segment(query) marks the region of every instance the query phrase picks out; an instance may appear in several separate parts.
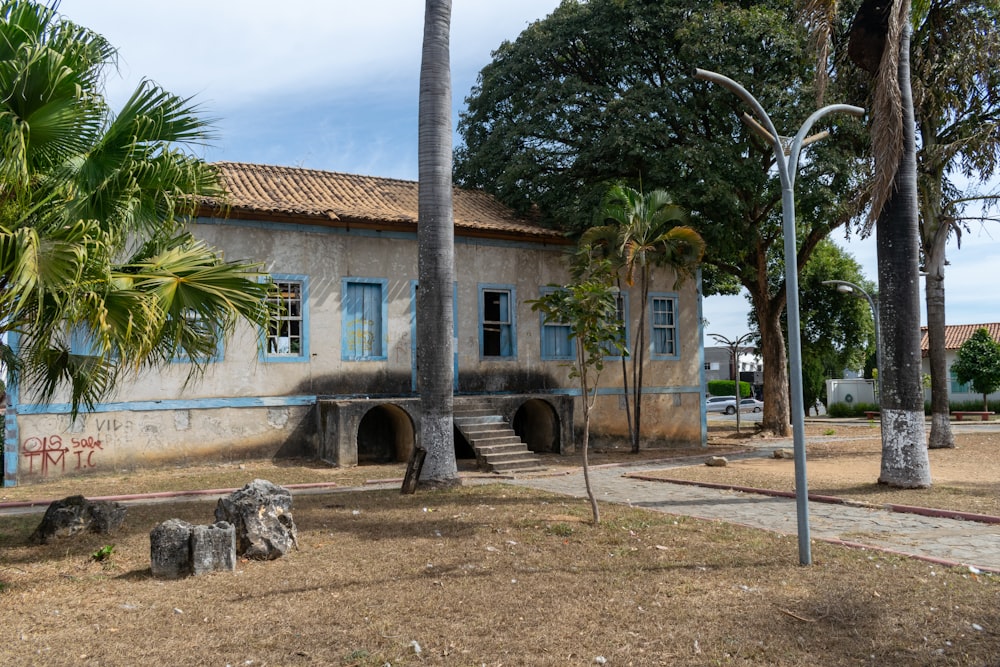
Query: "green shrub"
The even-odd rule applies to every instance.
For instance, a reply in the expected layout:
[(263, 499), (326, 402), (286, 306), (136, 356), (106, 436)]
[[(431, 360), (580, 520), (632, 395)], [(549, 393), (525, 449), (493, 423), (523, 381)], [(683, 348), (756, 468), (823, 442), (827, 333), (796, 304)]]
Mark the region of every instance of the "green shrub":
[[(714, 396), (721, 396), (736, 395), (734, 380), (712, 380), (707, 383), (708, 392)], [(746, 398), (752, 395), (750, 382), (740, 382), (741, 398)]]
[(830, 405), (827, 409), (827, 414), (831, 417), (838, 418), (859, 417), (863, 417), (866, 411), (879, 411), (877, 404), (860, 402), (848, 404), (838, 402)]

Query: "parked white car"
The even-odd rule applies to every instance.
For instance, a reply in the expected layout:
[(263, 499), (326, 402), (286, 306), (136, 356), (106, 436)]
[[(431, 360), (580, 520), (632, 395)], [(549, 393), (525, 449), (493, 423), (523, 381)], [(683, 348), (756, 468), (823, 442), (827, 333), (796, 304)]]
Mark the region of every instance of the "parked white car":
[(706, 399), (706, 412), (723, 412), (729, 415), (735, 414), (736, 410), (736, 398), (733, 394), (729, 396), (713, 396)]
[[(731, 395), (729, 396), (717, 396), (709, 397), (706, 401), (706, 412), (722, 412), (728, 415), (733, 415), (736, 411), (736, 397)], [(763, 402), (753, 398), (745, 398), (740, 401), (740, 408), (741, 412), (761, 412), (763, 408)]]

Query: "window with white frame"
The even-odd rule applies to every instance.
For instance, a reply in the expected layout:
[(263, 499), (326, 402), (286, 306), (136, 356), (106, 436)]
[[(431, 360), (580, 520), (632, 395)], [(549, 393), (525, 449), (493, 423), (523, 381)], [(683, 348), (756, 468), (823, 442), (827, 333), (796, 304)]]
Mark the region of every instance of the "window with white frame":
[(294, 277), (272, 276), (275, 290), (269, 300), (275, 308), (268, 330), (265, 351), (265, 358), (272, 361), (281, 360), (303, 360), (307, 354), (307, 314), (306, 283), (304, 278)]
[(349, 361), (360, 361), (381, 360), (386, 358), (387, 337), (385, 327), (387, 316), (386, 287), (388, 281), (381, 279), (359, 278), (352, 277), (343, 279), (342, 346), (342, 359)]
[(516, 358), (516, 345), (514, 311), (515, 296), (513, 287), (480, 286), (480, 357)]
[(652, 358), (678, 358), (677, 329), (676, 319), (677, 305), (677, 297), (670, 295), (652, 295), (650, 299)]

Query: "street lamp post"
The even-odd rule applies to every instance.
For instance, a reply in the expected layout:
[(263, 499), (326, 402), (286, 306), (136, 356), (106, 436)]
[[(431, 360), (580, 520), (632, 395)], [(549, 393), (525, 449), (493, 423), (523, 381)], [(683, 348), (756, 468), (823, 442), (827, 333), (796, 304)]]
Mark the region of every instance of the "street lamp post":
[(866, 300), (871, 309), (873, 316), (875, 339), (875, 371), (874, 388), (877, 402), (879, 395), (879, 377), (881, 364), (880, 357), (881, 340), (880, 335), (880, 318), (878, 306), (874, 299), (860, 286), (852, 282), (841, 280), (828, 280), (821, 283), (825, 285), (835, 285), (838, 291), (842, 293), (853, 294)]
[(722, 85), (735, 94), (753, 110), (755, 118), (746, 114), (742, 117), (745, 123), (771, 144), (782, 188), (783, 225), (789, 354), (789, 365), (795, 472), (798, 541), (800, 564), (809, 566), (812, 562), (808, 518), (808, 496), (806, 470), (804, 422), (804, 403), (802, 387), (802, 370), (796, 233), (794, 203), (794, 182), (802, 147), (827, 136), (826, 132), (807, 137), (810, 128), (823, 116), (838, 111), (862, 117), (865, 112), (862, 108), (850, 105), (830, 105), (813, 112), (802, 125), (790, 142), (782, 140), (769, 116), (758, 101), (741, 85), (729, 78), (711, 71), (695, 69), (695, 77)]
[(731, 366), (735, 382), (736, 408), (736, 431), (740, 434), (741, 426), (741, 403), (742, 399), (740, 378), (739, 380), (738, 358), (742, 345), (752, 339), (752, 333), (747, 333), (735, 339), (729, 339), (719, 334), (709, 334), (715, 341), (725, 346), (729, 349), (731, 358)]

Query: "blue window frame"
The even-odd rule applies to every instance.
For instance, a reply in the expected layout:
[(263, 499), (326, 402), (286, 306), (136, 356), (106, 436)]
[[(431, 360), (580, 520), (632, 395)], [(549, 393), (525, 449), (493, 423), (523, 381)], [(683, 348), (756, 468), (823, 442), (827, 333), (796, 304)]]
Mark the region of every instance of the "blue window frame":
[[(216, 346), (215, 350), (209, 357), (204, 360), (205, 363), (214, 363), (222, 361), (224, 357), (224, 338), (217, 329), (215, 333), (216, 341)], [(210, 325), (203, 322), (201, 317), (193, 311), (185, 315), (194, 327), (206, 327)], [(178, 350), (175, 354), (170, 363), (190, 363), (192, 359), (182, 350)]]
[(101, 356), (101, 352), (99, 346), (92, 336), (88, 328), (83, 325), (72, 327), (69, 336), (69, 350), (71, 355), (88, 356)]
[(479, 330), (480, 358), (514, 359), (517, 355), (516, 326), (516, 292), (514, 286), (505, 285), (479, 284)]
[(309, 344), (308, 337), (309, 310), (308, 305), (308, 280), (306, 276), (296, 275), (272, 274), (275, 291), (269, 301), (279, 308), (267, 331), (263, 359), (268, 362), (307, 361)]
[(387, 281), (383, 279), (349, 277), (342, 280), (342, 359), (346, 361), (360, 361), (383, 360), (387, 358), (388, 339), (387, 330)]
[[(542, 360), (574, 360), (576, 354), (575, 341), (572, 336), (571, 328), (568, 324), (546, 322), (544, 315), (540, 314), (541, 335), (540, 339)], [(540, 291), (542, 296), (555, 292), (557, 288), (549, 287), (542, 287)]]
[(679, 350), (677, 330), (677, 296), (673, 294), (651, 294), (650, 298), (651, 354), (651, 359), (662, 360), (679, 358)]

